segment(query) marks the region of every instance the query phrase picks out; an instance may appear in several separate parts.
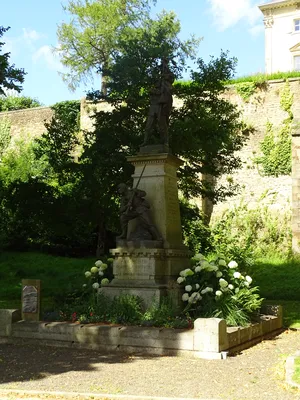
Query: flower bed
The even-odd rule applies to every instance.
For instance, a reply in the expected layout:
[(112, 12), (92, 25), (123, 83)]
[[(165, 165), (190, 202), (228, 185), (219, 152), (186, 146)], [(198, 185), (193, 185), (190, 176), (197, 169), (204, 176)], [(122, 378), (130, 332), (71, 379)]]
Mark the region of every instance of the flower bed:
[(217, 318), (198, 318), (194, 323), (194, 329), (178, 329), (132, 326), (84, 324), (61, 322), (32, 322), (22, 321), (18, 310), (0, 310), (0, 343), (30, 343), (44, 345), (95, 349), (107, 352), (115, 352), (136, 353), (158, 355), (174, 355), (218, 359), (225, 358), (226, 355), (250, 346), (260, 341), (266, 336), (279, 331), (282, 326), (282, 311), (280, 306), (269, 306), (266, 311), (269, 315), (262, 315), (259, 322), (246, 327), (228, 328), (225, 320)]

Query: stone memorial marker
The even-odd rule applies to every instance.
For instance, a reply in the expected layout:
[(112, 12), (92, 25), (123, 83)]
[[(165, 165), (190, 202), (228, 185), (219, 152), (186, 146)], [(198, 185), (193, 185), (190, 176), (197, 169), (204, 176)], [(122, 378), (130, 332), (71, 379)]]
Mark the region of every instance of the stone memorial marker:
[(162, 60), (161, 69), (161, 77), (151, 92), (149, 112), (146, 124), (144, 140), (139, 153), (126, 159), (135, 167), (132, 189), (123, 183), (118, 186), (118, 190), (121, 197), (120, 216), (121, 233), (117, 240), (117, 248), (109, 250), (114, 258), (113, 267), (114, 278), (109, 285), (102, 285), (102, 292), (112, 298), (121, 294), (131, 294), (140, 296), (144, 301), (145, 306), (149, 307), (153, 302), (160, 303), (165, 295), (170, 295), (175, 306), (181, 304), (181, 292), (176, 280), (180, 271), (189, 267), (189, 252), (187, 247), (183, 244), (177, 182), (177, 170), (184, 162), (170, 152), (168, 133), (169, 119), (172, 108), (172, 84), (174, 80), (166, 60)]
[(41, 285), (40, 280), (24, 279), (22, 282), (22, 319), (29, 321), (40, 321), (40, 293)]

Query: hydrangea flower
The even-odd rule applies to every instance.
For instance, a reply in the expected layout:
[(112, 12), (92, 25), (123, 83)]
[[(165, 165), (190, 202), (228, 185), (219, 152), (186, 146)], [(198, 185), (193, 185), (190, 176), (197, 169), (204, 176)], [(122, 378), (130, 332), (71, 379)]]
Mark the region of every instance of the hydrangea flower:
[(226, 263), (224, 259), (220, 259), (218, 262), (219, 266), (226, 266)]
[(91, 268), (91, 273), (95, 273), (93, 274), (98, 273), (98, 269), (96, 266)]
[(207, 287), (201, 290), (201, 294), (206, 294), (208, 291), (209, 293), (211, 288)]
[(217, 298), (218, 297), (222, 296), (222, 292), (219, 290), (217, 290), (215, 294), (216, 294)]
[(189, 300), (189, 296), (188, 293), (184, 293), (182, 296), (182, 300), (184, 301), (188, 301)]
[(102, 271), (106, 269), (107, 269), (108, 265), (104, 263), (103, 262), (100, 266), (100, 268)]
[(201, 254), (199, 253), (195, 255), (194, 258), (196, 260), (201, 260), (206, 258)]
[(99, 276), (103, 276), (104, 274), (104, 273), (100, 268), (99, 273), (98, 271)]
[(85, 284), (83, 284), (82, 287), (85, 288), (88, 286)]
[(233, 290), (234, 288), (235, 287), (231, 284), (229, 284), (228, 287), (230, 290)]
[(228, 265), (229, 268), (232, 269), (233, 269), (238, 267), (238, 264), (234, 261), (230, 261)]
[(177, 279), (177, 283), (180, 284), (185, 281), (185, 278), (183, 277), (178, 277)]
[(103, 263), (101, 260), (97, 260), (95, 263), (95, 266), (99, 268)]
[(217, 271), (216, 273), (216, 277), (219, 278), (223, 275), (221, 271)]
[(219, 283), (220, 287), (225, 288), (228, 286), (228, 282), (224, 279), (222, 277), (219, 281)]
[(100, 286), (98, 282), (94, 282), (96, 283), (93, 283), (92, 287), (95, 289), (98, 289)]
[(239, 288), (236, 288), (235, 291), (236, 295), (239, 291)]
[(112, 258), (108, 258), (107, 261), (109, 263), (113, 263), (114, 259)]
[(195, 287), (197, 291), (200, 287), (201, 286), (197, 283), (195, 286)]
[(105, 285), (109, 284), (109, 280), (106, 278), (105, 278), (101, 280), (101, 285)]
[(85, 273), (85, 277), (88, 278), (91, 276), (91, 272), (90, 271), (86, 271)]
[(186, 285), (185, 287), (185, 291), (188, 292), (190, 292), (192, 290), (192, 286), (190, 285)]
[(201, 271), (202, 269), (202, 267), (201, 266), (197, 266), (195, 269), (195, 271), (196, 273)]
[(245, 281), (244, 282), (244, 286), (249, 287), (250, 286), (249, 282)]
[(245, 278), (248, 283), (251, 284), (252, 282), (252, 278), (251, 277), (247, 275)]
[(181, 270), (180, 275), (181, 277), (185, 277), (194, 275), (194, 272), (190, 269), (186, 269), (182, 271)]
[(204, 261), (201, 261), (201, 265), (203, 269), (206, 269), (211, 267), (210, 263), (206, 260), (202, 260)]
[(234, 272), (233, 276), (235, 277), (233, 278), (239, 279), (241, 277), (241, 273), (239, 272)]

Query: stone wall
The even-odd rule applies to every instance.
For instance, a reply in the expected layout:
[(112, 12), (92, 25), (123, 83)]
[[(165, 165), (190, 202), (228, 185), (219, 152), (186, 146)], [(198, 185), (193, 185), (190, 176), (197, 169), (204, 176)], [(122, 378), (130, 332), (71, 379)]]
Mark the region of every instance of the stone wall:
[(49, 122), (53, 114), (52, 108), (48, 107), (37, 107), (28, 109), (4, 112), (0, 112), (0, 120), (9, 120), (11, 127), (11, 134), (14, 139), (23, 138), (28, 139), (41, 136), (44, 131), (45, 133), (45, 127), (44, 125), (46, 121)]
[[(288, 116), (286, 112), (281, 109), (280, 104), (281, 93), (286, 85), (285, 80), (278, 80), (274, 81), (269, 81), (265, 89), (257, 89), (255, 93), (251, 96), (248, 102), (245, 102), (237, 92), (234, 86), (228, 88), (226, 96), (230, 101), (237, 105), (242, 112), (243, 120), (255, 128), (255, 132), (249, 138), (246, 145), (240, 153), (243, 163), (243, 168), (230, 176), (241, 185), (241, 190), (240, 194), (214, 207), (214, 215), (220, 214), (224, 209), (240, 203), (242, 200), (254, 207), (258, 204), (268, 204), (272, 208), (280, 210), (287, 208), (290, 209), (291, 199), (292, 194), (291, 189), (292, 180), (291, 176), (267, 177), (262, 175), (253, 161), (260, 151), (260, 144), (265, 135), (267, 122), (271, 122), (276, 127), (280, 125), (284, 119)], [(290, 89), (294, 96), (292, 110), (295, 120), (300, 118), (300, 78), (289, 78)]]

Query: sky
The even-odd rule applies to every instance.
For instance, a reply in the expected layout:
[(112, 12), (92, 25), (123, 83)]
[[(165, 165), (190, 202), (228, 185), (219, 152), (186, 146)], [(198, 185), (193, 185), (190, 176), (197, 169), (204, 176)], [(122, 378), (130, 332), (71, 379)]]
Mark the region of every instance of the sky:
[[(3, 50), (10, 53), (10, 62), (19, 68), (23, 68), (27, 73), (23, 87), (22, 95), (36, 98), (44, 105), (51, 105), (60, 101), (82, 98), (92, 88), (98, 89), (98, 82), (90, 82), (87, 86), (81, 85), (75, 92), (71, 92), (58, 73), (65, 71), (58, 58), (51, 50), (58, 45), (56, 31), (59, 24), (69, 21), (69, 17), (63, 9), (62, 5), (67, 4), (67, 0), (0, 0), (4, 4), (1, 4), (1, 20), (0, 25), (12, 27), (6, 32), (1, 41), (5, 42)], [(257, 6), (270, 1), (243, 0), (158, 0), (154, 12), (159, 12), (163, 9), (175, 12), (181, 23), (181, 38), (186, 39), (192, 34), (203, 38), (199, 47), (198, 56), (208, 62), (211, 56), (218, 56), (222, 50), (228, 50), (231, 57), (237, 57), (238, 61), (236, 76), (240, 76), (264, 72), (264, 32), (263, 15)]]

